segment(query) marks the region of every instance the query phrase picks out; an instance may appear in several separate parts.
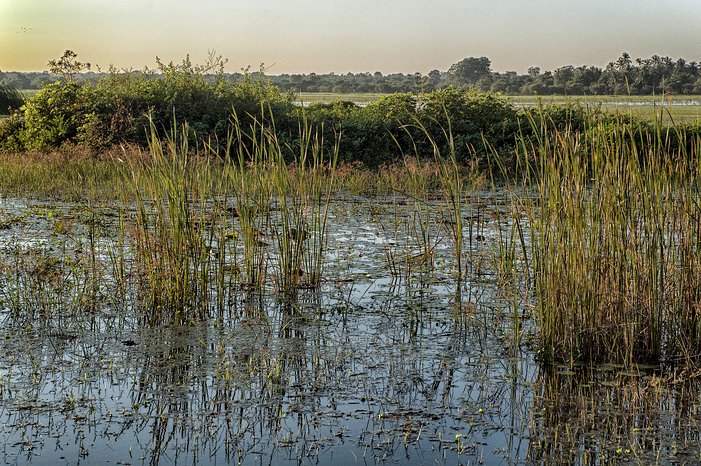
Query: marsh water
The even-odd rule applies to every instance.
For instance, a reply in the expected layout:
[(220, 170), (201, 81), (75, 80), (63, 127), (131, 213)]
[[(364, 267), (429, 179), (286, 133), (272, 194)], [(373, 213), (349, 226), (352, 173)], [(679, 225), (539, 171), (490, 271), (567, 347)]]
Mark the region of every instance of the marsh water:
[[(456, 286), (451, 242), (438, 201), (417, 208), (411, 199), (345, 196), (332, 202), (322, 286), (283, 298), (275, 293), (232, 288), (225, 307), (207, 320), (186, 325), (145, 325), (136, 315), (136, 304), (104, 287), (100, 306), (81, 306), (80, 269), (75, 262), (91, 236), (106, 285), (113, 279), (109, 271), (118, 242), (115, 232), (121, 206), (9, 198), (0, 200), (0, 419), (4, 464), (521, 464), (642, 462), (647, 463), (693, 463), (701, 461), (701, 395), (692, 373), (672, 377), (660, 366), (625, 368), (615, 365), (551, 367), (539, 363), (532, 311), (535, 300), (532, 291), (513, 285), (498, 271), (504, 245), (513, 240), (513, 222), (504, 198), (486, 191), (469, 200), (463, 210), (468, 259), (465, 279)], [(431, 266), (410, 266), (409, 259), (421, 252), (421, 241), (428, 241), (433, 255)], [(419, 234), (415, 222), (426, 224), (431, 235)]]

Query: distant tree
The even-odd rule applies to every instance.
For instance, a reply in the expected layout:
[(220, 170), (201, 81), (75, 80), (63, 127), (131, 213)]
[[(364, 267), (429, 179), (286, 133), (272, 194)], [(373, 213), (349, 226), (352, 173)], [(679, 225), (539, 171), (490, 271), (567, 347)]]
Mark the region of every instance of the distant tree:
[(9, 73), (4, 73), (4, 76), (1, 81), (3, 85), (15, 88), (16, 89), (31, 89), (32, 85), (30, 80), (25, 74), (17, 72), (13, 72)]
[(468, 57), (452, 65), (447, 72), (452, 79), (458, 85), (473, 86), (479, 82), (482, 78), (491, 76), (491, 61), (486, 57)]
[(441, 73), (439, 70), (434, 69), (428, 73), (427, 78), (428, 82), (428, 86), (430, 90), (434, 90), (438, 88), (440, 84), (442, 78)]
[(71, 50), (66, 50), (58, 60), (50, 60), (47, 65), (50, 72), (56, 74), (62, 74), (67, 81), (73, 81), (75, 74), (81, 71), (91, 69), (91, 63), (83, 63), (76, 60), (77, 54)]
[(632, 60), (628, 52), (623, 52), (622, 54), (615, 63), (614, 66), (617, 70), (623, 72), (629, 72), (632, 68)]

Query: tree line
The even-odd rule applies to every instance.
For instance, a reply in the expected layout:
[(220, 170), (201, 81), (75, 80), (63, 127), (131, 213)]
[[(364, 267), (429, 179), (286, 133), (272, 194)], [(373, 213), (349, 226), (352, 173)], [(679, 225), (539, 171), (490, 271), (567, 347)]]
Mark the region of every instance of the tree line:
[[(386, 74), (375, 72), (336, 74), (290, 74), (268, 75), (264, 69), (251, 73), (212, 73), (203, 78), (212, 82), (223, 79), (230, 83), (236, 83), (250, 76), (263, 78), (284, 92), (382, 93), (410, 92), (415, 93), (428, 92), (451, 86), (512, 95), (641, 95), (664, 94), (701, 94), (701, 66), (698, 62), (655, 55), (648, 58), (633, 58), (625, 51), (621, 56), (604, 67), (570, 65), (544, 71), (535, 66), (528, 69), (527, 74), (520, 74), (515, 71), (497, 72), (491, 69), (491, 60), (486, 57), (468, 57), (452, 65), (447, 71), (433, 70), (427, 74), (417, 73), (398, 73)], [(26, 72), (0, 71), (0, 85), (17, 89), (38, 89), (63, 77), (58, 74), (49, 72)], [(107, 74), (99, 71), (83, 71), (76, 75), (76, 81), (96, 82)], [(144, 74), (147, 79), (159, 79), (163, 76), (156, 70), (128, 71)]]

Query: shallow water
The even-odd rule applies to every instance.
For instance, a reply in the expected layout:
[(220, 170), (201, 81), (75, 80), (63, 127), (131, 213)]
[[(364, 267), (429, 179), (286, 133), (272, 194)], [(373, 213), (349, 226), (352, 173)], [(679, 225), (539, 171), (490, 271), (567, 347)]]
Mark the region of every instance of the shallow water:
[[(333, 203), (324, 282), (320, 290), (301, 290), (294, 299), (234, 291), (226, 311), (205, 322), (184, 326), (143, 326), (132, 314), (133, 301), (105, 297), (103, 306), (75, 314), (70, 296), (47, 303), (41, 293), (21, 297), (42, 305), (41, 309), (14, 310), (17, 265), (26, 266), (30, 276), (47, 257), (73, 257), (84, 247), (87, 219), (101, 218), (97, 260), (107, 262), (117, 239), (113, 236), (116, 206), (86, 206), (14, 199), (0, 201), (3, 312), (0, 328), (0, 420), (5, 464), (496, 464), (646, 462), (695, 462), (701, 460), (701, 408), (698, 386), (686, 376), (663, 384), (659, 368), (642, 368), (637, 372), (615, 367), (540, 368), (534, 349), (529, 294), (500, 285), (494, 254), (511, 225), (504, 197), (482, 192), (465, 206), (466, 235), (470, 234), (468, 275), (457, 296), (453, 277), (452, 246), (441, 218), (440, 202), (430, 207), (436, 270), (415, 269), (391, 276), (386, 251), (415, 253), (419, 245), (405, 227), (413, 222), (414, 208), (408, 200), (346, 197)], [(70, 290), (78, 275), (69, 275), (56, 284), (37, 282), (31, 284)]]

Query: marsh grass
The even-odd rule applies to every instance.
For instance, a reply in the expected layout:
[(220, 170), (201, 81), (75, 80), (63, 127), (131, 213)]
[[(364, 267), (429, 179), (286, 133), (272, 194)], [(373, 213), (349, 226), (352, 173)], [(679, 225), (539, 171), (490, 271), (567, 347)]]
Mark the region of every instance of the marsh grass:
[[(45, 194), (57, 189), (78, 197), (84, 207), (79, 232), (71, 237), (71, 220), (53, 220), (49, 226), (55, 235), (66, 236), (64, 243), (82, 252), (78, 255), (54, 254), (41, 261), (42, 254), (29, 256), (19, 249), (3, 258), (3, 302), (17, 310), (29, 305), (49, 316), (58, 307), (75, 307), (65, 301), (82, 280), (79, 300), (95, 308), (97, 301), (108, 295), (138, 310), (142, 324), (185, 324), (208, 318), (215, 307), (221, 312), (236, 301), (240, 288), (263, 293), (273, 290), (288, 295), (300, 288), (318, 288), (323, 280), (330, 200), (336, 192), (337, 143), (330, 152), (318, 131), (307, 125), (300, 125), (297, 149), (280, 144), (273, 127), (258, 122), (254, 133), (245, 133), (235, 125), (226, 154), (219, 154), (212, 147), (190, 148), (187, 125), (161, 139), (152, 126), (148, 153), (125, 147), (123, 153), (106, 160), (90, 158), (75, 160), (49, 155), (34, 155), (23, 161), (13, 157), (2, 158), (0, 170), (10, 175), (2, 180), (6, 193), (21, 188)], [(102, 197), (118, 196), (107, 222), (111, 231), (108, 240), (101, 237), (104, 226), (96, 205)], [(7, 218), (0, 226), (10, 228), (24, 219)], [(111, 188), (106, 193), (101, 191), (102, 182)]]
[[(116, 160), (123, 155), (111, 152), (98, 156), (77, 148), (73, 148), (60, 153), (47, 153), (0, 154), (0, 193), (5, 196), (46, 197), (55, 199), (76, 200), (74, 201), (118, 199), (123, 189), (120, 163)], [(135, 152), (133, 148), (124, 148), (127, 153)]]
[[(459, 162), (450, 124), (438, 135), (432, 135), (422, 126), (411, 127), (432, 142), (433, 158), (407, 147), (402, 163), (370, 172), (337, 165), (338, 141), (323, 141), (324, 130), (301, 122), (296, 137), (282, 140), (271, 118), (258, 117), (246, 132), (235, 117), (226, 152), (218, 153), (219, 144), (197, 149), (188, 146), (187, 129), (159, 140), (153, 127), (148, 154), (126, 148), (122, 156), (78, 158), (30, 155), (27, 159), (11, 156), (0, 158), (2, 192), (56, 192), (84, 199), (88, 216), (81, 278), (71, 271), (70, 283), (84, 282), (80, 299), (97, 303), (104, 293), (92, 280), (108, 270), (118, 296), (137, 295), (144, 323), (185, 323), (209, 317), (211, 307), (226, 308), (241, 290), (264, 293), (272, 290), (289, 296), (301, 288), (319, 288), (323, 281), (331, 199), (341, 190), (369, 194), (390, 193), (395, 213), (379, 216), (387, 240), (386, 258), (389, 275), (410, 280), (433, 272), (438, 244), (452, 242), (457, 309), (463, 309), (461, 291), (480, 284), (481, 274), (493, 264), (498, 284), (506, 291), (514, 311), (514, 327), (520, 340), (519, 307), (534, 308), (535, 328), (543, 361), (679, 362), (696, 360), (701, 351), (701, 276), (699, 187), (701, 142), (680, 130), (659, 123), (652, 132), (641, 132), (626, 118), (613, 122), (594, 113), (588, 118), (584, 132), (554, 124), (541, 114), (530, 115), (531, 128), (517, 142), (513, 158), (494, 153), (488, 174)], [(104, 254), (109, 264), (99, 263), (100, 236), (94, 199), (121, 194), (115, 237)], [(61, 291), (31, 281), (36, 259), (18, 255), (14, 264), (5, 260), (6, 269), (26, 270), (21, 282), (5, 273), (7, 302), (20, 304), (23, 289), (48, 290), (47, 296)], [(504, 192), (508, 202), (486, 208), (474, 191), (491, 179), (491, 193)], [(491, 262), (483, 258), (484, 223), (490, 217)], [(51, 312), (49, 300), (35, 295), (35, 301)], [(57, 234), (68, 226), (55, 224)], [(517, 174), (506, 162), (512, 158)]]
[(380, 222), (380, 226), (389, 240), (385, 246), (385, 254), (390, 273), (394, 277), (403, 279), (407, 283), (416, 279), (421, 282), (427, 274), (434, 270), (434, 263), (436, 256), (436, 248), (443, 238), (433, 228), (438, 218), (434, 210), (436, 176), (435, 167), (416, 158), (405, 156), (401, 167), (385, 167), (380, 175), (387, 182), (392, 194), (392, 212), (389, 218), (390, 222)]
[[(450, 121), (448, 128), (443, 130), (443, 135), (448, 143), (449, 153), (447, 158), (441, 153), (439, 145), (419, 119), (403, 127), (413, 147), (403, 147), (397, 138), (393, 136), (396, 145), (403, 153), (403, 166), (401, 171), (389, 169), (384, 172), (391, 174), (388, 180), (393, 191), (414, 203), (411, 226), (407, 223), (407, 236), (413, 236), (418, 246), (419, 251), (413, 252), (408, 247), (403, 260), (405, 271), (410, 272), (413, 265), (419, 265), (424, 268), (432, 269), (435, 257), (435, 249), (442, 239), (441, 235), (434, 233), (436, 223), (445, 226), (454, 247), (456, 290), (459, 293), (463, 275), (463, 222), (461, 210), (464, 200), (463, 184), (464, 178), (461, 168), (458, 164)], [(417, 141), (412, 132), (413, 128), (426, 138), (433, 149), (433, 158), (426, 160), (419, 151)], [(387, 255), (393, 274), (397, 275), (399, 271), (396, 255), (390, 248)], [(436, 197), (443, 201), (438, 213), (434, 216)], [(395, 235), (398, 230), (395, 220)]]
[(669, 146), (662, 128), (645, 139), (636, 137), (624, 120), (612, 127), (592, 120), (588, 131), (579, 133), (543, 126), (537, 144), (519, 153), (522, 161), (535, 160), (529, 168), (538, 191), (538, 206), (528, 213), (532, 239), (532, 256), (538, 304), (538, 326), (542, 356), (547, 361), (611, 361), (631, 364), (636, 361), (695, 361), (701, 349), (701, 328), (698, 315), (701, 308), (701, 269), (699, 245), (701, 234), (699, 211), (699, 140), (687, 141), (682, 133), (677, 135), (684, 143), (677, 150)]
[(301, 123), (299, 130), (299, 148), (291, 164), (286, 164), (276, 139), (271, 140), (277, 159), (274, 182), (279, 208), (279, 224), (275, 230), (279, 264), (278, 273), (278, 285), (281, 290), (288, 291), (301, 287), (308, 288), (317, 288), (321, 283), (324, 265), (324, 254), (327, 243), (329, 204), (336, 189), (335, 173), (338, 154), (337, 140), (329, 154), (324, 151), (323, 128), (317, 133), (305, 123)]
[(102, 230), (89, 211), (84, 225), (76, 226), (81, 231), (73, 231), (66, 218), (54, 219), (50, 214), (42, 218), (47, 227), (54, 226), (51, 244), (33, 243), (22, 238), (14, 237), (4, 246), (0, 259), (0, 304), (13, 319), (25, 322), (30, 326), (35, 324), (60, 329), (65, 325), (90, 325), (100, 307), (114, 304), (108, 299), (112, 291), (112, 284), (104, 279), (105, 269), (97, 257), (102, 247)]
[(211, 301), (213, 261), (211, 253), (214, 242), (214, 229), (210, 227), (214, 220), (210, 203), (217, 191), (213, 189), (212, 162), (206, 158), (199, 158), (190, 150), (187, 140), (187, 128), (180, 134), (174, 130), (165, 141), (160, 140), (152, 126), (148, 159), (130, 158), (128, 171), (129, 199), (135, 203), (135, 222), (130, 226), (135, 253), (136, 273), (145, 321), (151, 324), (168, 322), (181, 324), (205, 318)]
[(337, 141), (329, 153), (325, 148), (322, 129), (316, 130), (305, 122), (300, 123), (297, 148), (293, 148), (280, 143), (273, 123), (266, 123), (262, 118), (254, 123), (254, 131), (244, 134), (240, 125), (234, 122), (236, 150), (226, 155), (231, 161), (227, 172), (229, 185), (233, 187), (236, 213), (240, 227), (243, 250), (244, 280), (248, 287), (262, 289), (272, 278), (278, 291), (288, 293), (300, 288), (315, 288), (321, 284), (327, 238), (330, 200), (336, 189), (336, 167), (338, 148)]

